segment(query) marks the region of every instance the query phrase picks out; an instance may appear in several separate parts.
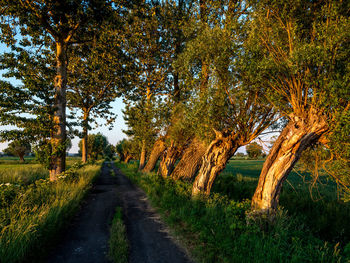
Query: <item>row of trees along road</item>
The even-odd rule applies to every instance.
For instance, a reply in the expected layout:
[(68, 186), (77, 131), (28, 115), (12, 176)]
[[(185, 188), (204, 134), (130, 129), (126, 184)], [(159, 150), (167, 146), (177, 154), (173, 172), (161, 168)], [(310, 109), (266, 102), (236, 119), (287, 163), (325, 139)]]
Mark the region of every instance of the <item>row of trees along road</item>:
[[(67, 139), (67, 124), (73, 134), (74, 125), (82, 125), (84, 142), (87, 141), (87, 135), (90, 128), (89, 122), (96, 116), (106, 118), (108, 123), (112, 122), (114, 116), (110, 111), (110, 103), (117, 95), (116, 86), (127, 79), (125, 72), (127, 63), (116, 40), (121, 33), (119, 27), (127, 17), (128, 6), (134, 4), (130, 1), (80, 1), (76, 0), (58, 1), (0, 1), (1, 19), (1, 42), (6, 44), (10, 51), (1, 55), (1, 69), (5, 70), (5, 77), (13, 77), (22, 82), (17, 88), (8, 82), (1, 81), (1, 93), (0, 120), (2, 125), (15, 125), (18, 129), (1, 131), (1, 141), (19, 139), (36, 142), (39, 159), (49, 168), (51, 180), (56, 180), (57, 175), (65, 171), (65, 154)], [(82, 114), (78, 121), (68, 123), (66, 113), (67, 100), (72, 109), (80, 110)], [(85, 142), (83, 146), (83, 161), (86, 161), (86, 152), (87, 146)]]
[[(252, 209), (270, 213), (276, 209), (281, 188), (289, 173), (304, 151), (316, 144), (322, 144), (330, 151), (328, 164), (336, 161), (347, 167), (350, 155), (349, 138), (350, 100), (349, 77), (349, 7), (346, 1), (258, 1), (220, 0), (106, 1), (23, 1), (1, 1), (1, 41), (10, 46), (13, 52), (1, 55), (1, 69), (5, 69), (8, 77), (16, 77), (22, 81), (22, 86), (16, 87), (4, 81), (1, 85), (0, 120), (2, 124), (18, 125), (18, 130), (2, 131), (1, 138), (10, 140), (20, 136), (35, 140), (46, 158), (52, 181), (64, 170), (64, 154), (66, 138), (66, 124), (73, 131), (75, 126), (82, 126), (82, 154), (86, 161), (88, 131), (97, 115), (112, 124), (115, 117), (110, 110), (110, 103), (117, 96), (123, 96), (125, 104), (124, 117), (129, 128), (125, 131), (129, 138), (116, 147), (120, 157), (126, 161), (132, 158), (140, 160), (140, 170), (152, 171), (160, 158), (159, 172), (162, 176), (193, 181), (192, 196), (208, 195), (215, 180), (239, 147), (249, 144), (265, 132), (281, 129), (280, 135), (274, 144), (264, 164), (256, 191), (252, 199)], [(345, 191), (350, 183), (348, 174), (329, 171)], [(66, 102), (78, 120), (66, 122)], [(30, 113), (30, 117), (20, 113)]]
[[(282, 185), (290, 172), (305, 150), (316, 144), (323, 144), (330, 153), (329, 163), (343, 160), (343, 166), (348, 166), (349, 154), (349, 100), (350, 96), (348, 59), (349, 53), (349, 23), (348, 4), (343, 1), (326, 1), (315, 3), (311, 1), (218, 1), (201, 0), (197, 1), (174, 1), (154, 2), (142, 11), (145, 16), (142, 26), (132, 23), (133, 35), (141, 37), (135, 46), (131, 41), (127, 45), (135, 51), (135, 61), (157, 61), (157, 67), (146, 67), (139, 71), (139, 79), (145, 81), (138, 89), (144, 96), (132, 97), (126, 96), (127, 107), (124, 113), (128, 127), (129, 143), (135, 147), (125, 147), (134, 159), (140, 159), (140, 170), (149, 171), (154, 169), (156, 163), (160, 158), (159, 175), (176, 179), (194, 180), (192, 192), (194, 197), (201, 194), (208, 195), (215, 179), (239, 147), (249, 144), (264, 132), (282, 130), (264, 164), (256, 191), (252, 200), (253, 209), (269, 213), (276, 209)], [(333, 173), (329, 171), (336, 181), (348, 191), (349, 177), (346, 173)], [(153, 33), (152, 45), (144, 40)], [(135, 32), (145, 32), (140, 36)]]

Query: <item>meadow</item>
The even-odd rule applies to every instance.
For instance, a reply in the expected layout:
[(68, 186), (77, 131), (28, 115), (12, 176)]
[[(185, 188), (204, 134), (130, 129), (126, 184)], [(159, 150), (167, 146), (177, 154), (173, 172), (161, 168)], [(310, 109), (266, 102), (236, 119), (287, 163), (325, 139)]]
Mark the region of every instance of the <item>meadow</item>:
[(59, 236), (58, 233), (68, 223), (70, 218), (74, 215), (82, 200), (100, 171), (101, 162), (93, 165), (80, 165), (75, 158), (68, 158), (67, 164), (68, 170), (55, 182), (50, 182), (48, 178), (48, 172), (39, 164), (32, 160), (22, 164), (15, 160), (1, 160), (0, 169), (0, 262), (38, 262), (40, 258), (45, 257), (46, 248), (52, 247)]
[(191, 184), (162, 178), (155, 174), (145, 174), (137, 172), (137, 163), (127, 165), (123, 164), (117, 164), (130, 179), (144, 189), (152, 202), (162, 214), (164, 219), (186, 245), (197, 262), (350, 262), (350, 226), (345, 222), (350, 222), (350, 206), (338, 197), (336, 185), (323, 176), (320, 182), (313, 183), (312, 176), (295, 170), (289, 177), (282, 190), (279, 209), (273, 224), (268, 220), (249, 217), (250, 207), (250, 200), (254, 192), (262, 165), (264, 160), (230, 160), (225, 170), (219, 176), (214, 184), (212, 193), (209, 198), (191, 200)]

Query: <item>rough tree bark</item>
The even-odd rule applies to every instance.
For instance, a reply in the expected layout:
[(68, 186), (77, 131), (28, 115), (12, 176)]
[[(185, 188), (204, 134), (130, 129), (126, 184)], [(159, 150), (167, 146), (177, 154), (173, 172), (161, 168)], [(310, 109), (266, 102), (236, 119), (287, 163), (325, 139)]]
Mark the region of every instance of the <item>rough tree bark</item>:
[(274, 144), (263, 166), (259, 179), (258, 185), (252, 199), (252, 207), (255, 212), (260, 213), (273, 214), (277, 207), (282, 186), (283, 183), (296, 163), (299, 159), (303, 151), (319, 140), (321, 136), (325, 134), (328, 130), (328, 125), (324, 118), (313, 109), (306, 118), (299, 118), (295, 116), (291, 116), (289, 123), (283, 130), (277, 140)]
[(170, 176), (174, 168), (175, 164), (175, 163), (181, 155), (182, 149), (181, 151), (180, 147), (176, 146), (175, 143), (171, 143), (171, 145), (166, 149), (166, 153), (163, 156), (162, 160), (161, 160), (158, 173), (163, 177), (165, 178)]
[(174, 180), (182, 179), (190, 181), (194, 178), (201, 164), (202, 158), (204, 156), (206, 148), (205, 148), (204, 144), (200, 142), (197, 138), (194, 138), (190, 144), (185, 150), (179, 162), (172, 173), (171, 176)]
[(141, 153), (140, 157), (139, 170), (142, 170), (144, 168), (146, 160), (146, 142), (144, 139), (142, 142), (142, 146)]
[(63, 41), (58, 41), (56, 44), (56, 65), (57, 71), (55, 79), (55, 93), (54, 98), (55, 110), (53, 119), (54, 127), (53, 136), (51, 140), (52, 147), (57, 152), (51, 157), (50, 170), (49, 168), (50, 178), (51, 181), (55, 181), (58, 175), (65, 171), (65, 166), (66, 154), (64, 145), (66, 141), (66, 94), (67, 72), (67, 66), (66, 43)]
[(192, 192), (192, 196), (196, 196), (202, 194), (209, 195), (213, 183), (217, 175), (225, 168), (228, 161), (234, 154), (240, 146), (238, 142), (236, 134), (230, 134), (226, 135), (216, 132), (216, 139), (210, 144), (205, 153), (202, 159), (202, 163), (200, 169), (196, 178), (193, 184)]
[(147, 163), (145, 167), (143, 168), (143, 172), (152, 172), (155, 167), (158, 160), (163, 153), (166, 149), (166, 147), (163, 138), (161, 138), (157, 140), (154, 145)]

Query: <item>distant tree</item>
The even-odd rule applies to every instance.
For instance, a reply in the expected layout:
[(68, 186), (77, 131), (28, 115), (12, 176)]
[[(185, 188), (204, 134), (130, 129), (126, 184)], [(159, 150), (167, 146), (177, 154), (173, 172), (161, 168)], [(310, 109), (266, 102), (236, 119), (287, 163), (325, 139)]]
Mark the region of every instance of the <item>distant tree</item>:
[[(88, 160), (95, 161), (97, 160), (99, 156), (104, 156), (105, 151), (109, 144), (107, 138), (103, 135), (99, 133), (97, 134), (92, 134), (88, 135), (88, 148), (87, 150)], [(82, 139), (79, 143), (79, 151), (81, 154), (82, 150)]]
[(115, 148), (117, 153), (119, 156), (121, 162), (123, 162), (127, 163), (133, 158), (137, 158), (138, 154), (135, 150), (135, 145), (131, 140), (124, 139), (118, 143)]
[(237, 153), (233, 156), (241, 157), (245, 157), (245, 154), (241, 152), (235, 152)]
[(258, 157), (262, 156), (263, 151), (263, 147), (257, 143), (255, 142), (253, 142), (246, 146), (246, 150), (249, 157), (253, 159), (257, 159)]
[(29, 142), (16, 140), (11, 142), (5, 150), (4, 148), (4, 153), (15, 156), (19, 157), (21, 162), (23, 162), (25, 161), (24, 156), (30, 153), (31, 151), (31, 145), (28, 143)]
[(115, 153), (115, 147), (113, 145), (109, 144), (105, 147), (105, 148), (103, 153), (106, 158), (112, 159)]

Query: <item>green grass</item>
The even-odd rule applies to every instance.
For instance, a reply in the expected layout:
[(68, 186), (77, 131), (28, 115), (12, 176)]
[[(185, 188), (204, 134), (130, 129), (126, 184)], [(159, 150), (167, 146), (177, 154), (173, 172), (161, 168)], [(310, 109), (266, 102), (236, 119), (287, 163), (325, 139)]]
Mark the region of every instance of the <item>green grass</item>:
[(82, 199), (90, 187), (100, 170), (100, 164), (96, 165), (88, 165), (78, 169), (71, 169), (56, 182), (51, 182), (46, 179), (39, 179), (28, 185), (10, 184), (0, 186), (0, 262), (37, 262), (39, 255), (45, 254), (45, 248), (54, 243), (60, 230), (66, 225), (68, 221), (75, 213)]
[[(310, 228), (314, 235), (326, 241), (335, 243), (339, 242), (343, 246), (350, 242), (350, 225), (343, 222), (350, 222), (350, 203), (345, 203), (338, 199), (336, 184), (327, 177), (323, 175), (320, 181), (314, 185), (311, 176), (305, 173), (301, 174), (293, 171), (289, 176), (282, 189), (280, 200), (280, 205), (292, 216), (302, 217), (308, 228)], [(246, 199), (250, 199), (253, 195), (258, 182), (258, 178), (264, 161), (246, 160), (231, 160), (222, 174), (219, 175), (213, 186), (212, 192), (227, 195), (230, 199), (238, 201)]]
[(122, 219), (122, 209), (119, 207), (117, 207), (116, 212), (113, 219), (112, 225), (110, 230), (109, 249), (109, 258), (115, 263), (127, 263), (128, 261), (128, 253), (129, 247), (126, 235), (126, 231), (125, 226)]
[(0, 184), (3, 183), (8, 183), (26, 185), (33, 183), (37, 180), (40, 179), (44, 179), (48, 178), (49, 173), (48, 172), (42, 165), (38, 164), (33, 164), (11, 165), (6, 165), (2, 164), (1, 166), (0, 164)]
[[(190, 200), (191, 185), (183, 182), (175, 182), (169, 179), (165, 180), (153, 174), (142, 174), (137, 172), (136, 164), (127, 165), (123, 164), (117, 164), (129, 178), (144, 189), (155, 207), (157, 207), (166, 222), (178, 234), (189, 249), (197, 262), (350, 262), (350, 245), (345, 243), (346, 239), (344, 233), (331, 234), (334, 238), (337, 234), (343, 243), (337, 244), (336, 240), (325, 239), (316, 228), (323, 225), (317, 218), (311, 223), (306, 221), (312, 217), (304, 210), (308, 207), (313, 207), (314, 217), (320, 217), (327, 226), (335, 224), (339, 226), (336, 231), (341, 231), (341, 227), (348, 225), (349, 220), (344, 221), (340, 224), (332, 221), (332, 217), (338, 217), (342, 220), (346, 219), (348, 215), (343, 210), (343, 204), (330, 204), (331, 210), (321, 209), (325, 206), (323, 202), (315, 205), (311, 199), (304, 196), (294, 196), (286, 190), (281, 197), (281, 203), (290, 202), (290, 207), (295, 207), (295, 212), (287, 211), (286, 207), (279, 210), (274, 224), (269, 224), (262, 220), (258, 222), (250, 220), (247, 221), (246, 214), (250, 208), (250, 199), (242, 199), (241, 194), (250, 198), (257, 181), (253, 174), (258, 174), (261, 166), (261, 161), (246, 161), (246, 167), (242, 160), (239, 168), (228, 165), (228, 169), (236, 169), (233, 173), (241, 173), (241, 175), (231, 174), (226, 171), (219, 177), (213, 194), (208, 199)], [(299, 201), (305, 207), (299, 206)], [(316, 224), (313, 228), (310, 224)], [(241, 193), (237, 194), (240, 188)], [(299, 192), (300, 195), (305, 193)]]

